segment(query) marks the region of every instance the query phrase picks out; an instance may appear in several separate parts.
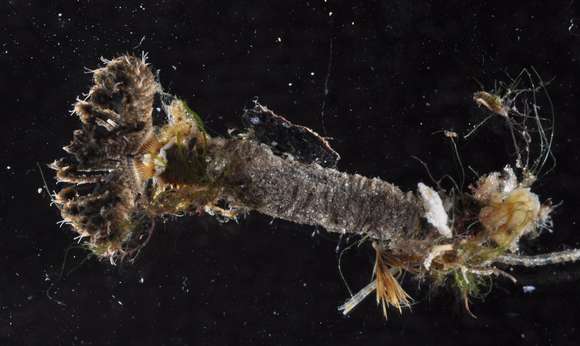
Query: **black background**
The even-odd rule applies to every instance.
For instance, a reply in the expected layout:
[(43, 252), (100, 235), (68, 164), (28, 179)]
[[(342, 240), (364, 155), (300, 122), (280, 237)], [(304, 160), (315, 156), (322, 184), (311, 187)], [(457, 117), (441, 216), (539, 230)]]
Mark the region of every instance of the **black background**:
[[(166, 90), (184, 98), (203, 117), (214, 136), (240, 125), (239, 114), (254, 96), (278, 113), (334, 139), (331, 144), (342, 156), (340, 170), (385, 178), (408, 190), (429, 179), (412, 154), (426, 160), (434, 174), (457, 173), (449, 143), (436, 130), (451, 129), (463, 134), (485, 115), (472, 104), (471, 93), (479, 89), (476, 78), (491, 90), (494, 82), (533, 65), (546, 80), (556, 77), (549, 89), (557, 111), (557, 137), (553, 150), (559, 161), (556, 171), (537, 183), (536, 192), (564, 203), (555, 213), (555, 233), (544, 235), (529, 248), (537, 252), (580, 246), (577, 221), (580, 202), (578, 112), (579, 107), (580, 23), (575, 1), (368, 1), (353, 3), (333, 1), (48, 1), (3, 0), (0, 6), (0, 90), (2, 110), (0, 161), (0, 345), (389, 345), (577, 345), (580, 339), (578, 265), (557, 266), (536, 271), (520, 270), (513, 272), (522, 280), (518, 286), (499, 279), (485, 302), (475, 301), (471, 309), (479, 318), (470, 318), (449, 289), (433, 292), (409, 279), (403, 284), (418, 302), (401, 316), (393, 310), (387, 322), (370, 298), (345, 318), (336, 309), (349, 295), (337, 272), (337, 238), (312, 227), (303, 227), (253, 214), (238, 223), (221, 225), (208, 216), (187, 217), (159, 224), (152, 241), (135, 264), (113, 266), (86, 258), (87, 253), (76, 247), (67, 225), (59, 229), (57, 209), (51, 207), (37, 168), (64, 154), (62, 149), (79, 123), (69, 112), (76, 97), (89, 89), (91, 76), (83, 68), (99, 66), (99, 56), (111, 58), (123, 52), (147, 53)], [(497, 118), (472, 140), (458, 142), (465, 162), (481, 172), (499, 169), (513, 159), (505, 127)], [(363, 247), (346, 253), (342, 270), (354, 290), (366, 285), (370, 276), (372, 257), (369, 248)], [(535, 284), (536, 291), (524, 294), (521, 284)], [(45, 168), (50, 189), (57, 189), (51, 173)]]

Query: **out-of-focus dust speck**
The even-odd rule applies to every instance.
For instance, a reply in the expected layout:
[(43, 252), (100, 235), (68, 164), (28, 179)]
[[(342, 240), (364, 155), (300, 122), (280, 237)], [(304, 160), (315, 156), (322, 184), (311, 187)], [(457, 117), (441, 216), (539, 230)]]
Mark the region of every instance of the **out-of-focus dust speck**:
[(524, 293), (531, 293), (535, 291), (536, 289), (536, 287), (535, 286), (527, 285), (525, 286), (523, 286), (522, 289)]
[(184, 276), (183, 278), (182, 276), (181, 290), (186, 293), (186, 294), (190, 292), (189, 283), (189, 282), (188, 278)]
[(579, 36), (580, 35), (579, 31), (579, 27), (577, 22), (578, 18), (571, 18), (569, 22), (568, 30), (571, 34), (575, 36)]

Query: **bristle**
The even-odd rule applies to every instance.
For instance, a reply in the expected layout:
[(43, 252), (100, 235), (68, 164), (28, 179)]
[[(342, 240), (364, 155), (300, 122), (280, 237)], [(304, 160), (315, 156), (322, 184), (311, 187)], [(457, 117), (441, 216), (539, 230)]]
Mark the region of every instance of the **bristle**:
[(142, 161), (138, 159), (136, 160), (132, 160), (132, 164), (134, 173), (137, 177), (138, 179), (141, 183), (155, 176), (155, 169), (154, 165), (148, 164), (146, 164)]
[(402, 314), (402, 307), (409, 307), (412, 299), (400, 285), (397, 280), (393, 275), (391, 271), (391, 267), (388, 263), (388, 259), (386, 259), (386, 255), (378, 244), (374, 243), (373, 246), (376, 252), (374, 273), (375, 271), (376, 289), (376, 302), (382, 306), (384, 317), (387, 318), (387, 307), (392, 306), (396, 308)]
[(138, 150), (137, 149), (137, 154), (147, 154), (145, 153), (157, 154), (159, 151), (163, 146), (160, 142), (153, 130), (150, 131), (145, 135), (141, 144)]

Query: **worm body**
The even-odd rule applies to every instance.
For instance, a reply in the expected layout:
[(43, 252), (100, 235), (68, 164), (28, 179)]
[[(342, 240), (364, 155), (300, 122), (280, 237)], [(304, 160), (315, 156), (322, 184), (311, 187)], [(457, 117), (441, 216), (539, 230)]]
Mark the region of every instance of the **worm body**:
[[(530, 171), (524, 165), (520, 180), (511, 168), (481, 176), (468, 191), (435, 189), (418, 182), (418, 191), (403, 192), (395, 185), (380, 179), (342, 172), (336, 169), (339, 157), (326, 140), (310, 129), (294, 124), (257, 103), (241, 116), (247, 129), (231, 137), (211, 137), (205, 131), (201, 118), (181, 100), (163, 93), (144, 58), (122, 56), (93, 71), (94, 84), (86, 98), (77, 102), (74, 109), (83, 126), (74, 132), (72, 142), (64, 148), (70, 155), (52, 163), (57, 179), (68, 184), (54, 197), (64, 219), (86, 242), (88, 248), (99, 257), (112, 260), (134, 257), (149, 239), (157, 218), (167, 215), (196, 214), (203, 211), (224, 219), (235, 219), (245, 212), (253, 211), (299, 224), (320, 226), (331, 232), (357, 234), (364, 240), (371, 240), (375, 253), (374, 279), (358, 294), (341, 308), (346, 314), (374, 290), (386, 316), (388, 306), (398, 309), (409, 306), (411, 299), (394, 277), (404, 271), (435, 284), (450, 282), (460, 293), (468, 307), (468, 297), (477, 294), (481, 277), (506, 273), (495, 266), (503, 264), (533, 266), (575, 261), (580, 258), (578, 250), (529, 257), (518, 255), (520, 238), (550, 226), (551, 203), (543, 203), (530, 187), (549, 154), (544, 147), (537, 165)], [(159, 126), (152, 125), (152, 110), (155, 93), (160, 93), (168, 123)], [(475, 101), (497, 114), (496, 99), (482, 92)], [(542, 133), (541, 143), (548, 143)]]

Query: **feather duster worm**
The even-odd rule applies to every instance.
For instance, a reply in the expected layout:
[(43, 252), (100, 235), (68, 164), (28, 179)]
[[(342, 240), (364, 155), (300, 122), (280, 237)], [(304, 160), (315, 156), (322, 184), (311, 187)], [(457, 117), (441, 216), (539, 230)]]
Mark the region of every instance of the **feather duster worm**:
[[(372, 242), (375, 254), (374, 280), (339, 308), (346, 314), (374, 290), (385, 315), (389, 305), (399, 310), (410, 305), (411, 299), (397, 280), (397, 273), (407, 272), (436, 284), (451, 282), (459, 291), (467, 306), (469, 297), (477, 293), (481, 278), (497, 275), (513, 278), (496, 266), (501, 264), (534, 266), (579, 260), (580, 250), (536, 256), (523, 256), (518, 253), (519, 238), (549, 226), (552, 207), (549, 202), (542, 203), (530, 187), (549, 156), (552, 135), (540, 130), (541, 155), (535, 160), (530, 160), (528, 146), (519, 151), (517, 166), (521, 180), (511, 167), (481, 177), (468, 191), (433, 189), (419, 182), (417, 192), (403, 192), (397, 186), (380, 179), (345, 173), (336, 170), (339, 157), (326, 140), (310, 129), (294, 124), (258, 103), (244, 111), (242, 118), (247, 130), (228, 138), (211, 137), (206, 133), (201, 118), (180, 99), (162, 94), (167, 123), (159, 127), (152, 124), (152, 107), (155, 94), (162, 92), (145, 60), (131, 56), (122, 56), (112, 60), (104, 60), (105, 66), (93, 71), (94, 84), (86, 98), (77, 102), (74, 109), (83, 126), (74, 132), (72, 142), (64, 148), (70, 155), (52, 163), (58, 181), (68, 183), (56, 196), (55, 200), (65, 222), (69, 223), (95, 254), (114, 263), (116, 259), (135, 256), (148, 239), (154, 227), (154, 219), (164, 215), (179, 215), (206, 212), (224, 219), (234, 219), (243, 212), (254, 211), (300, 224), (321, 226), (330, 232), (357, 234)], [(513, 89), (502, 97), (483, 92), (476, 94), (475, 101), (508, 121), (515, 144), (526, 123), (516, 123), (510, 115), (518, 115), (518, 98), (531, 89)], [(536, 113), (523, 115), (541, 125), (542, 118)], [(537, 112), (537, 107), (527, 107), (528, 112)]]

